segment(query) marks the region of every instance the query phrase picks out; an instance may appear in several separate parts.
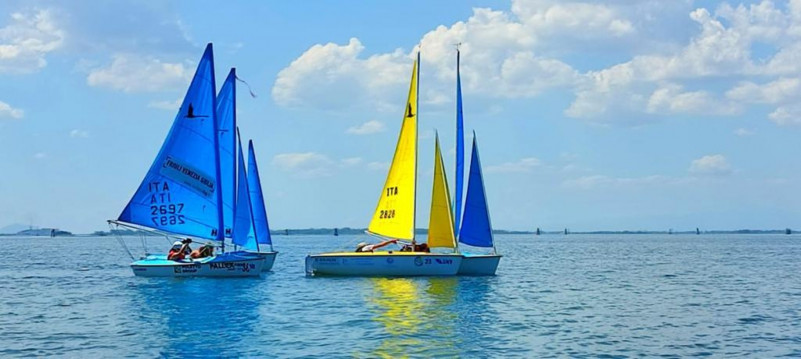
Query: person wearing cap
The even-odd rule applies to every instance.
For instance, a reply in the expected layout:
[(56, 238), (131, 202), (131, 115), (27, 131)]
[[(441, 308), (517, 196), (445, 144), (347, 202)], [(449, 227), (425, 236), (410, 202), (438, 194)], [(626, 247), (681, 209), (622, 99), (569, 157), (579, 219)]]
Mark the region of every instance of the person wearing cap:
[(189, 245), (192, 239), (188, 238), (182, 241), (175, 241), (172, 246), (168, 254), (167, 260), (175, 260), (177, 261), (184, 260), (187, 254), (190, 254), (192, 251)]
[(372, 252), (375, 250), (388, 245), (390, 244), (397, 243), (398, 239), (390, 239), (392, 240), (387, 240), (377, 244), (372, 244), (372, 245), (365, 242), (362, 242), (357, 245), (356, 252)]

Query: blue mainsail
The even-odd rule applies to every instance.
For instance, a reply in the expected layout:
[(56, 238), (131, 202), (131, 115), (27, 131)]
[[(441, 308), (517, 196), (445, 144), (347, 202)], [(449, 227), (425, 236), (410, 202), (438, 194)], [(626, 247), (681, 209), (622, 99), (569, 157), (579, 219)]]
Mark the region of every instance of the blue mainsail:
[(148, 227), (167, 232), (211, 239), (222, 240), (223, 220), (219, 205), (222, 201), (219, 188), (220, 181), (219, 154), (215, 108), (216, 96), (212, 45), (208, 44), (173, 124), (157, 156), (139, 187), (120, 215), (118, 220)]
[(493, 247), (493, 241), (491, 225), (479, 157), (477, 141), (474, 133), (473, 135), (472, 152), (463, 221), (459, 237), (459, 242), (476, 247)]
[(253, 230), (258, 243), (270, 245), (272, 251), (272, 245), (268, 221), (265, 207), (263, 194), (252, 139), (249, 143), (248, 172), (248, 177), (250, 193), (250, 201), (252, 206), (253, 220)]
[[(232, 240), (234, 244), (238, 245), (247, 249), (258, 251), (258, 244), (252, 234), (253, 217), (252, 206), (251, 206), (244, 158), (241, 143), (241, 139), (239, 139), (239, 147), (237, 201), (235, 210), (233, 234)], [(237, 130), (237, 138), (239, 136)]]
[(217, 117), (219, 138), (218, 139), (220, 150), (220, 169), (221, 173), (220, 188), (222, 192), (224, 232), (225, 238), (231, 238), (236, 197), (236, 140), (235, 136), (236, 122), (236, 80), (235, 67), (231, 69), (217, 97), (216, 113)]
[(462, 101), (460, 75), (460, 53), (457, 48), (457, 95), (456, 104), (457, 108), (456, 129), (456, 162), (454, 209), (454, 220), (455, 222), (454, 229), (458, 234), (460, 227), (460, 220), (462, 216), (462, 203), (464, 172), (464, 144), (463, 121)]

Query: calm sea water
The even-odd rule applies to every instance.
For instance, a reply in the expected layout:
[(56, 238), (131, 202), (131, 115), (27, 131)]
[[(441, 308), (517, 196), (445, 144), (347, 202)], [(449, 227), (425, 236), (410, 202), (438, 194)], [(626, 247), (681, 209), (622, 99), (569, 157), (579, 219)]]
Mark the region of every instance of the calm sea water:
[[(280, 253), (273, 271), (258, 279), (163, 279), (134, 277), (128, 266), (130, 260), (114, 238), (0, 238), (6, 256), (0, 263), (0, 357), (32, 356), (97, 357), (217, 356), (284, 357), (308, 356), (347, 357), (450, 356), (493, 357), (671, 357), (704, 356), (801, 357), (801, 236), (769, 235), (683, 235), (497, 236), (498, 248), (504, 255), (496, 277), (404, 278), (306, 278), (303, 272), (303, 257), (308, 253), (350, 247), (365, 237), (275, 236), (275, 247)], [(154, 248), (166, 249), (168, 243), (164, 239), (150, 241)]]

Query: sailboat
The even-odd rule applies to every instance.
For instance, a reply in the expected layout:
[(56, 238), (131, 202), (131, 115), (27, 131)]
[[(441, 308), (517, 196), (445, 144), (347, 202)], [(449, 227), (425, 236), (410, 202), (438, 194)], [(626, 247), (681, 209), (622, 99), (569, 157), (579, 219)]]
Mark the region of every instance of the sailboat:
[(216, 108), (218, 127), (222, 181), (225, 237), (230, 238), (234, 245), (243, 249), (233, 253), (244, 256), (258, 256), (265, 260), (262, 271), (270, 271), (274, 263), (277, 253), (273, 251), (260, 179), (252, 139), (248, 144), (248, 165), (246, 169), (242, 143), (237, 125), (236, 102), (236, 70), (232, 67), (218, 95)]
[(458, 274), (463, 275), (494, 275), (501, 257), (495, 249), (479, 157), (476, 136), (473, 132), (473, 139), (467, 196), (465, 200), (464, 213), (462, 213), (462, 188), (464, 168), (464, 142), (462, 101), (460, 71), (460, 52), (457, 47), (457, 104), (456, 149), (456, 187), (454, 209), (455, 228), (459, 233), (458, 237), (459, 243), (475, 247), (486, 248), (492, 248), (492, 252), (488, 254), (475, 254), (466, 252), (464, 247), (459, 247), (464, 257)]
[(464, 257), (459, 271), (459, 275), (495, 275), (501, 256), (496, 251), (487, 201), (480, 161), (476, 136), (474, 132), (470, 168), (463, 220), (459, 235), (459, 242), (473, 247), (488, 248), (492, 249), (489, 254), (474, 254), (466, 252), (462, 246), (460, 248)]
[[(418, 51), (417, 59), (414, 63), (409, 92), (402, 124), (393, 159), (375, 211), (367, 230), (368, 234), (381, 238), (391, 238), (415, 243), (415, 211), (416, 203), (418, 88), (419, 62), (420, 56)], [(405, 276), (456, 275), (463, 257), (456, 253), (439, 253), (408, 251), (377, 251), (375, 252), (337, 252), (309, 255), (305, 259), (305, 268), (307, 275), (382, 276)], [(442, 199), (432, 196), (432, 220), (430, 224), (428, 246), (452, 248), (456, 247), (448, 198)], [(442, 217), (450, 229), (450, 238), (447, 234), (448, 228), (442, 228)], [(447, 184), (441, 182), (445, 187), (444, 192), (447, 196)], [(435, 175), (434, 184), (436, 189), (438, 181)]]
[[(162, 235), (169, 239), (180, 239), (186, 236), (213, 241), (224, 247), (225, 231), (225, 208), (222, 191), (225, 187), (221, 171), (219, 131), (216, 108), (217, 104), (212, 45), (208, 43), (182, 104), (162, 147), (142, 182), (117, 219), (108, 221), (111, 225), (128, 227)], [(130, 264), (136, 276), (160, 277), (210, 276), (222, 277), (259, 276), (265, 262), (264, 258), (225, 252), (201, 259), (167, 260), (166, 255), (148, 255)]]

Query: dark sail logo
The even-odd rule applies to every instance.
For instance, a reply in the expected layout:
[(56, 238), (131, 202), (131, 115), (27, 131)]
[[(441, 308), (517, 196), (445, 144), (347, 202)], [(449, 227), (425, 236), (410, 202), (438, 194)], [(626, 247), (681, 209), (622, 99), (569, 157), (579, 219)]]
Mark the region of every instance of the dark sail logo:
[(192, 105), (191, 102), (188, 106), (187, 115), (184, 117), (189, 118), (204, 118), (209, 116), (203, 115), (196, 115), (194, 114), (194, 110)]
[(410, 118), (414, 117), (414, 114), (412, 112), (412, 108), (411, 103), (407, 103), (407, 111), (406, 118)]

